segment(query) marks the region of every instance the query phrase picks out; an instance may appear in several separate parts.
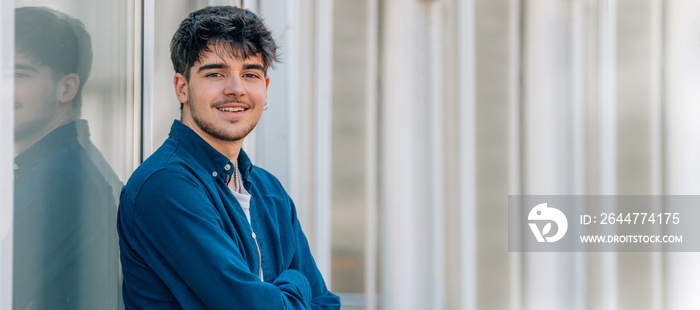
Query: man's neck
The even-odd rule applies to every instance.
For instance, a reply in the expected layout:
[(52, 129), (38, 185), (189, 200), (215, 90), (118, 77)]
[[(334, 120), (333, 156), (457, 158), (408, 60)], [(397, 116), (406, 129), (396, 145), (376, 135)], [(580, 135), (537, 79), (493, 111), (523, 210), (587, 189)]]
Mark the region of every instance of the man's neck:
[(181, 121), (183, 124), (192, 130), (206, 142), (215, 149), (228, 158), (232, 163), (236, 163), (239, 154), (243, 143), (243, 138), (235, 141), (228, 141), (217, 139), (206, 133), (202, 131), (202, 129), (196, 126), (186, 119)]
[(209, 138), (209, 139), (202, 137), (203, 139), (218, 151), (228, 158), (232, 163), (236, 164), (238, 156), (240, 152), (242, 145), (243, 139), (236, 141), (226, 141), (216, 140)]

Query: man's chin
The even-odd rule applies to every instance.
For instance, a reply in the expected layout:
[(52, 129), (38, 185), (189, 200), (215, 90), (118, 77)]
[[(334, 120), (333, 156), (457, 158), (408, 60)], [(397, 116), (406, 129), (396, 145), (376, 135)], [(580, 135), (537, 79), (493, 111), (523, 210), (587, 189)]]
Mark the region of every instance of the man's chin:
[(202, 128), (205, 133), (216, 140), (228, 142), (236, 142), (244, 139), (252, 130), (241, 130), (231, 131), (213, 130), (209, 128)]
[(216, 128), (212, 125), (199, 122), (195, 121), (201, 130), (211, 137), (221, 141), (234, 142), (239, 141), (243, 139), (249, 135), (255, 127), (256, 124), (242, 128), (232, 128), (227, 130)]
[(215, 134), (209, 133), (211, 136), (219, 140), (230, 142), (234, 142), (242, 140), (249, 134), (249, 132), (243, 133), (238, 132), (236, 133), (217, 133)]

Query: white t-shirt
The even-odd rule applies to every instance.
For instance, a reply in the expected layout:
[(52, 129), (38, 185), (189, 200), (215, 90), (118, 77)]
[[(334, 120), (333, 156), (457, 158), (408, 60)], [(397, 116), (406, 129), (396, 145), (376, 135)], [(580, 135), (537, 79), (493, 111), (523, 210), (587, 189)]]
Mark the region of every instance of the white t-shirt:
[[(235, 191), (234, 189), (236, 180), (234, 179), (229, 182), (229, 187), (234, 196), (237, 200), (241, 206), (250, 225), (251, 222), (250, 211), (250, 204), (251, 196), (246, 190), (242, 184), (240, 187), (241, 193)], [(240, 177), (240, 172), (236, 169), (236, 174)]]
[[(229, 187), (232, 193), (237, 200), (241, 206), (243, 210), (250, 225), (251, 225), (250, 206), (251, 195), (246, 190), (241, 184), (240, 189), (241, 193), (235, 191), (234, 189), (236, 180), (234, 179), (229, 182)], [(259, 273), (260, 280), (264, 281), (263, 273), (261, 267)], [(235, 173), (238, 175), (241, 173), (236, 169)], [(255, 241), (257, 248), (258, 246), (257, 239)], [(260, 257), (260, 262), (262, 265), (262, 257)], [(253, 231), (253, 238), (255, 239), (255, 235)], [(258, 248), (259, 253), (260, 249)], [(252, 231), (252, 225), (251, 228)]]

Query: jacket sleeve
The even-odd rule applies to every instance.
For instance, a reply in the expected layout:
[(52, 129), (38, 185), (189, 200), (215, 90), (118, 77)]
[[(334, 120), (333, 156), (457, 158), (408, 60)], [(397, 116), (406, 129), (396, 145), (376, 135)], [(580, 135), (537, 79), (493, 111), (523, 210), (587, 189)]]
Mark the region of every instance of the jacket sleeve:
[(135, 198), (131, 232), (138, 245), (141, 258), (156, 273), (185, 309), (205, 307), (211, 309), (307, 309), (312, 301), (310, 283), (305, 277), (293, 271), (282, 274), (272, 283), (261, 282), (257, 275), (250, 270), (239, 246), (224, 230), (219, 213), (201, 183), (180, 173), (160, 171), (154, 174), (143, 186)]
[(308, 280), (311, 288), (312, 297), (310, 309), (319, 310), (335, 310), (340, 309), (340, 298), (329, 291), (311, 253), (308, 241), (302, 229), (297, 217), (295, 206), (291, 198), (287, 196), (288, 203), (291, 209), (292, 228), (295, 234), (296, 244), (296, 251), (289, 267), (291, 269), (296, 269), (302, 272)]

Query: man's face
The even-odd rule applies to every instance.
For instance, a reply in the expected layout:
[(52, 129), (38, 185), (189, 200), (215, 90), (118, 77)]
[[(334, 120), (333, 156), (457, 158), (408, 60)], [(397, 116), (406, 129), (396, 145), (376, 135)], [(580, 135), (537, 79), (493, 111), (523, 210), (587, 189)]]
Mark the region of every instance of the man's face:
[(48, 131), (48, 127), (52, 125), (52, 119), (56, 113), (60, 103), (59, 102), (57, 83), (52, 75), (52, 71), (50, 67), (39, 64), (23, 53), (15, 52), (15, 136), (16, 140), (24, 140)]
[(247, 136), (254, 128), (261, 116), (266, 99), (269, 78), (264, 75), (262, 57), (258, 54), (242, 61), (224, 52), (222, 48), (211, 47), (212, 52), (205, 53), (190, 69), (190, 77), (188, 82), (181, 74), (176, 74), (175, 79), (176, 95), (183, 104), (182, 121), (196, 132), (204, 139), (211, 144), (217, 144), (240, 140)]

